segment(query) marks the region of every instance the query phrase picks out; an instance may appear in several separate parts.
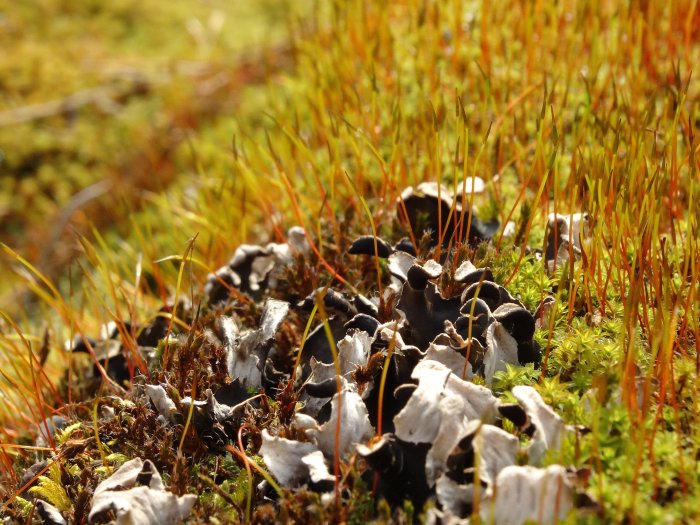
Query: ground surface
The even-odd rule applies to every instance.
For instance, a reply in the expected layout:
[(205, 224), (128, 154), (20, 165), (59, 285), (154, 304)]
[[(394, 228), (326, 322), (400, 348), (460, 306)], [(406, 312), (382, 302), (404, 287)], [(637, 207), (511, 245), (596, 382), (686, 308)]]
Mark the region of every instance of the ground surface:
[[(540, 320), (533, 336), (542, 356), (533, 366), (522, 360), (493, 377), (489, 386), (502, 405), (515, 402), (516, 385), (532, 385), (563, 422), (579, 429), (543, 457), (541, 466), (560, 464), (578, 469), (584, 489), (599, 507), (567, 514), (570, 522), (626, 523), (693, 522), (698, 520), (700, 256), (697, 205), (700, 182), (697, 140), (700, 85), (692, 66), (700, 62), (700, 10), (693, 1), (620, 5), (615, 2), (514, 3), (508, 11), (480, 2), (378, 4), (358, 1), (296, 11), (286, 6), (167, 2), (147, 1), (61, 7), (50, 1), (2, 8), (4, 52), (0, 63), (1, 233), (4, 244), (0, 336), (2, 369), (0, 423), (3, 513), (17, 520), (38, 520), (32, 497), (47, 501), (75, 523), (87, 521), (94, 489), (120, 465), (138, 456), (153, 461), (171, 493), (196, 495), (190, 520), (272, 520), (276, 517), (360, 522), (422, 515), (416, 501), (372, 500), (374, 480), (359, 454), (326, 453), (335, 497), (322, 499), (322, 486), (255, 488), (274, 468), (261, 457), (265, 433), (311, 443), (294, 416), (308, 400), (292, 376), (305, 332), (323, 334), (334, 313), (319, 303), (313, 313), (296, 305), (318, 287), (377, 298), (391, 290), (391, 267), (385, 259), (347, 254), (354, 238), (374, 232), (392, 244), (407, 236), (421, 258), (443, 262), (446, 274), (431, 278), (446, 298), (463, 292), (450, 275), (464, 259), (493, 270), (493, 279)], [(274, 337), (276, 384), (257, 383), (265, 394), (232, 421), (199, 420), (180, 400), (188, 396), (197, 400), (230, 384), (232, 368), (219, 317), (234, 317), (244, 330), (258, 327), (267, 298), (289, 301), (292, 309)], [(212, 302), (206, 275), (224, 264), (242, 242), (283, 244), (290, 225), (304, 228), (309, 254), (289, 260), (276, 288), (257, 290), (231, 279), (228, 303)], [(484, 180), (484, 191), (474, 196), (474, 217), (447, 206), (447, 216), (414, 218), (443, 236), (444, 245), (409, 229), (395, 202), (404, 189), (425, 180), (442, 183), (449, 194), (472, 174)], [(545, 239), (548, 214), (589, 213), (579, 255), (547, 272)], [(131, 390), (110, 382), (85, 354), (72, 358), (62, 343), (78, 335), (126, 359), (127, 379), (142, 371)], [(461, 247), (450, 221), (473, 218), (499, 226), (488, 243)], [(26, 469), (44, 458), (54, 462), (32, 493), (18, 496)], [(69, 430), (36, 444), (37, 423), (52, 414), (64, 417)], [(366, 376), (376, 383), (391, 358), (389, 346), (373, 349)], [(168, 422), (145, 386), (162, 384), (177, 407)], [(401, 305), (387, 295), (376, 316), (389, 323)], [(526, 445), (527, 433), (498, 417), (495, 422)], [(115, 321), (114, 343), (100, 339), (100, 324)], [(374, 434), (381, 435), (374, 403), (366, 401)], [(423, 349), (424, 334), (410, 333), (405, 341)], [(474, 361), (477, 385), (487, 381)], [(445, 502), (431, 495), (427, 507)]]

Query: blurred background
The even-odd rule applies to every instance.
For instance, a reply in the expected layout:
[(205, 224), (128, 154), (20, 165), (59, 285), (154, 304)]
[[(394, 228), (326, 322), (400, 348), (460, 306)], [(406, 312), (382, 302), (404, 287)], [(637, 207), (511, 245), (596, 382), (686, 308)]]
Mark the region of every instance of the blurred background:
[[(291, 65), (291, 27), (299, 27), (313, 10), (309, 3), (278, 0), (56, 0), (0, 1), (0, 215), (0, 239), (50, 278), (58, 279), (79, 253), (78, 235), (87, 235), (93, 226), (105, 237), (124, 235), (133, 213), (179, 179), (207, 171), (230, 172), (235, 118), (243, 93), (251, 86), (273, 83), (275, 75)], [(25, 299), (25, 283), (15, 279), (5, 264), (0, 277), (0, 309), (14, 311)]]

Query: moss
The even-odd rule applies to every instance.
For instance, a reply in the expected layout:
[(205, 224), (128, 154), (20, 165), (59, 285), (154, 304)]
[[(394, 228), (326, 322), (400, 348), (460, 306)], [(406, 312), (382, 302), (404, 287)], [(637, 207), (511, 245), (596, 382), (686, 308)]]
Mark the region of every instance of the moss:
[[(72, 503), (75, 523), (87, 516), (90, 488), (124, 458), (147, 453), (177, 491), (201, 493), (194, 520), (244, 520), (246, 497), (253, 497), (252, 521), (412, 520), (426, 509), (394, 508), (372, 501), (358, 466), (348, 467), (349, 505), (323, 507), (316, 493), (285, 497), (277, 509), (250, 491), (243, 463), (217, 451), (182, 421), (168, 429), (159, 423), (156, 412), (143, 403), (125, 404), (116, 420), (98, 424), (107, 466), (92, 439), (91, 395), (110, 405), (104, 385), (78, 381), (93, 368), (62, 352), (62, 342), (78, 333), (96, 334), (102, 322), (117, 319), (145, 324), (177, 291), (196, 305), (177, 328), (170, 361), (163, 364), (164, 344), (158, 346), (158, 365), (149, 370), (152, 380), (168, 382), (180, 397), (226, 382), (220, 352), (206, 343), (203, 335), (217, 315), (234, 313), (249, 321), (259, 315), (254, 306), (239, 304), (226, 310), (197, 310), (207, 273), (225, 262), (240, 242), (280, 239), (291, 224), (304, 225), (319, 252), (297, 264), (284, 280), (290, 298), (298, 300), (339, 277), (368, 295), (390, 279), (385, 265), (346, 257), (348, 241), (371, 230), (357, 192), (366, 200), (380, 235), (395, 240), (407, 232), (395, 219), (396, 198), (403, 187), (438, 178), (448, 185), (474, 174), (485, 179), (487, 191), (475, 198), (479, 217), (515, 222), (515, 234), (459, 251), (492, 272), (532, 313), (548, 295), (556, 299), (552, 315), (534, 336), (543, 350), (544, 371), (521, 366), (496, 375), (495, 388), (502, 392), (517, 384), (534, 384), (567, 421), (592, 431), (567, 442), (557, 459), (591, 468), (591, 493), (604, 505), (600, 515), (571, 517), (581, 524), (696, 520), (699, 507), (697, 385), (699, 253), (695, 207), (700, 186), (695, 159), (700, 89), (689, 69), (700, 60), (700, 46), (690, 36), (697, 22), (687, 1), (671, 5), (523, 3), (499, 10), (480, 2), (428, 3), (341, 2), (293, 12), (282, 2), (193, 4), (178, 0), (163, 8), (162, 0), (69, 3), (46, 0), (13, 6), (3, 13), (0, 120), (14, 110), (102, 85), (111, 89), (107, 102), (0, 128), (0, 237), (57, 282), (57, 295), (9, 251), (3, 260), (2, 307), (16, 317), (31, 349), (40, 349), (44, 325), (51, 326), (50, 357), (40, 369), (27, 361), (28, 349), (7, 319), (0, 321), (3, 408), (1, 440), (29, 446), (41, 411), (33, 399), (59, 404), (50, 388), (35, 393), (31, 373), (45, 372), (63, 399), (73, 401), (82, 423), (58, 443), (69, 459), (60, 481)], [(588, 212), (593, 220), (581, 259), (549, 275), (538, 251), (543, 247), (548, 213)], [(263, 427), (287, 424), (297, 400), (293, 391), (285, 391), (247, 416), (246, 446), (252, 454)], [(77, 191), (103, 179), (114, 184), (108, 192), (73, 211), (69, 206)], [(291, 361), (306, 323), (298, 316), (277, 341)], [(23, 450), (2, 463), (0, 475), (15, 482), (8, 461), (20, 472), (32, 463)], [(55, 242), (56, 228), (85, 235), (76, 242)], [(16, 499), (9, 512), (26, 517), (28, 501)], [(182, 253), (195, 235), (192, 257), (181, 267)], [(70, 361), (71, 377), (59, 380)]]

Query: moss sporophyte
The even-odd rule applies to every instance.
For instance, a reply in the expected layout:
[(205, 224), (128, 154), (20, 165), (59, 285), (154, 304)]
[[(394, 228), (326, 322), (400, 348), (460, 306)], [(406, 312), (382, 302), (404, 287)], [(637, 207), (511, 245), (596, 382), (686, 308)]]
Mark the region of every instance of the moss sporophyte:
[(700, 85), (691, 69), (700, 61), (700, 10), (693, 0), (665, 3), (516, 2), (502, 10), (485, 2), (252, 2), (162, 5), (162, 0), (69, 6), (48, 0), (38, 5), (17, 2), (3, 11), (0, 122), (0, 229), (3, 242), (0, 287), (0, 515), (14, 522), (162, 522), (165, 507), (172, 522), (329, 523), (476, 521), (487, 523), (644, 523), (700, 521), (697, 471), (700, 261), (698, 224)]

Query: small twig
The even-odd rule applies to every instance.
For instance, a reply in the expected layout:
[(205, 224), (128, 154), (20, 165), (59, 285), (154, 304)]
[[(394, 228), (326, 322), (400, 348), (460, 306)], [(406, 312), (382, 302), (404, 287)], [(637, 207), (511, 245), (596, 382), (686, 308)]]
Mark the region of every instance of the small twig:
[(63, 98), (47, 102), (28, 105), (0, 112), (0, 127), (5, 127), (31, 121), (38, 120), (71, 113), (85, 106), (94, 104), (106, 112), (114, 112), (119, 105), (115, 102), (115, 98), (119, 98), (141, 89), (141, 86), (133, 85), (127, 89), (117, 90), (111, 87), (104, 86), (82, 90)]
[(108, 192), (112, 189), (113, 184), (110, 180), (103, 179), (79, 191), (71, 197), (67, 204), (63, 206), (58, 217), (53, 223), (50, 237), (46, 242), (37, 260), (37, 268), (44, 269), (50, 256), (54, 251), (57, 244), (75, 212), (76, 212), (90, 202), (100, 197)]

